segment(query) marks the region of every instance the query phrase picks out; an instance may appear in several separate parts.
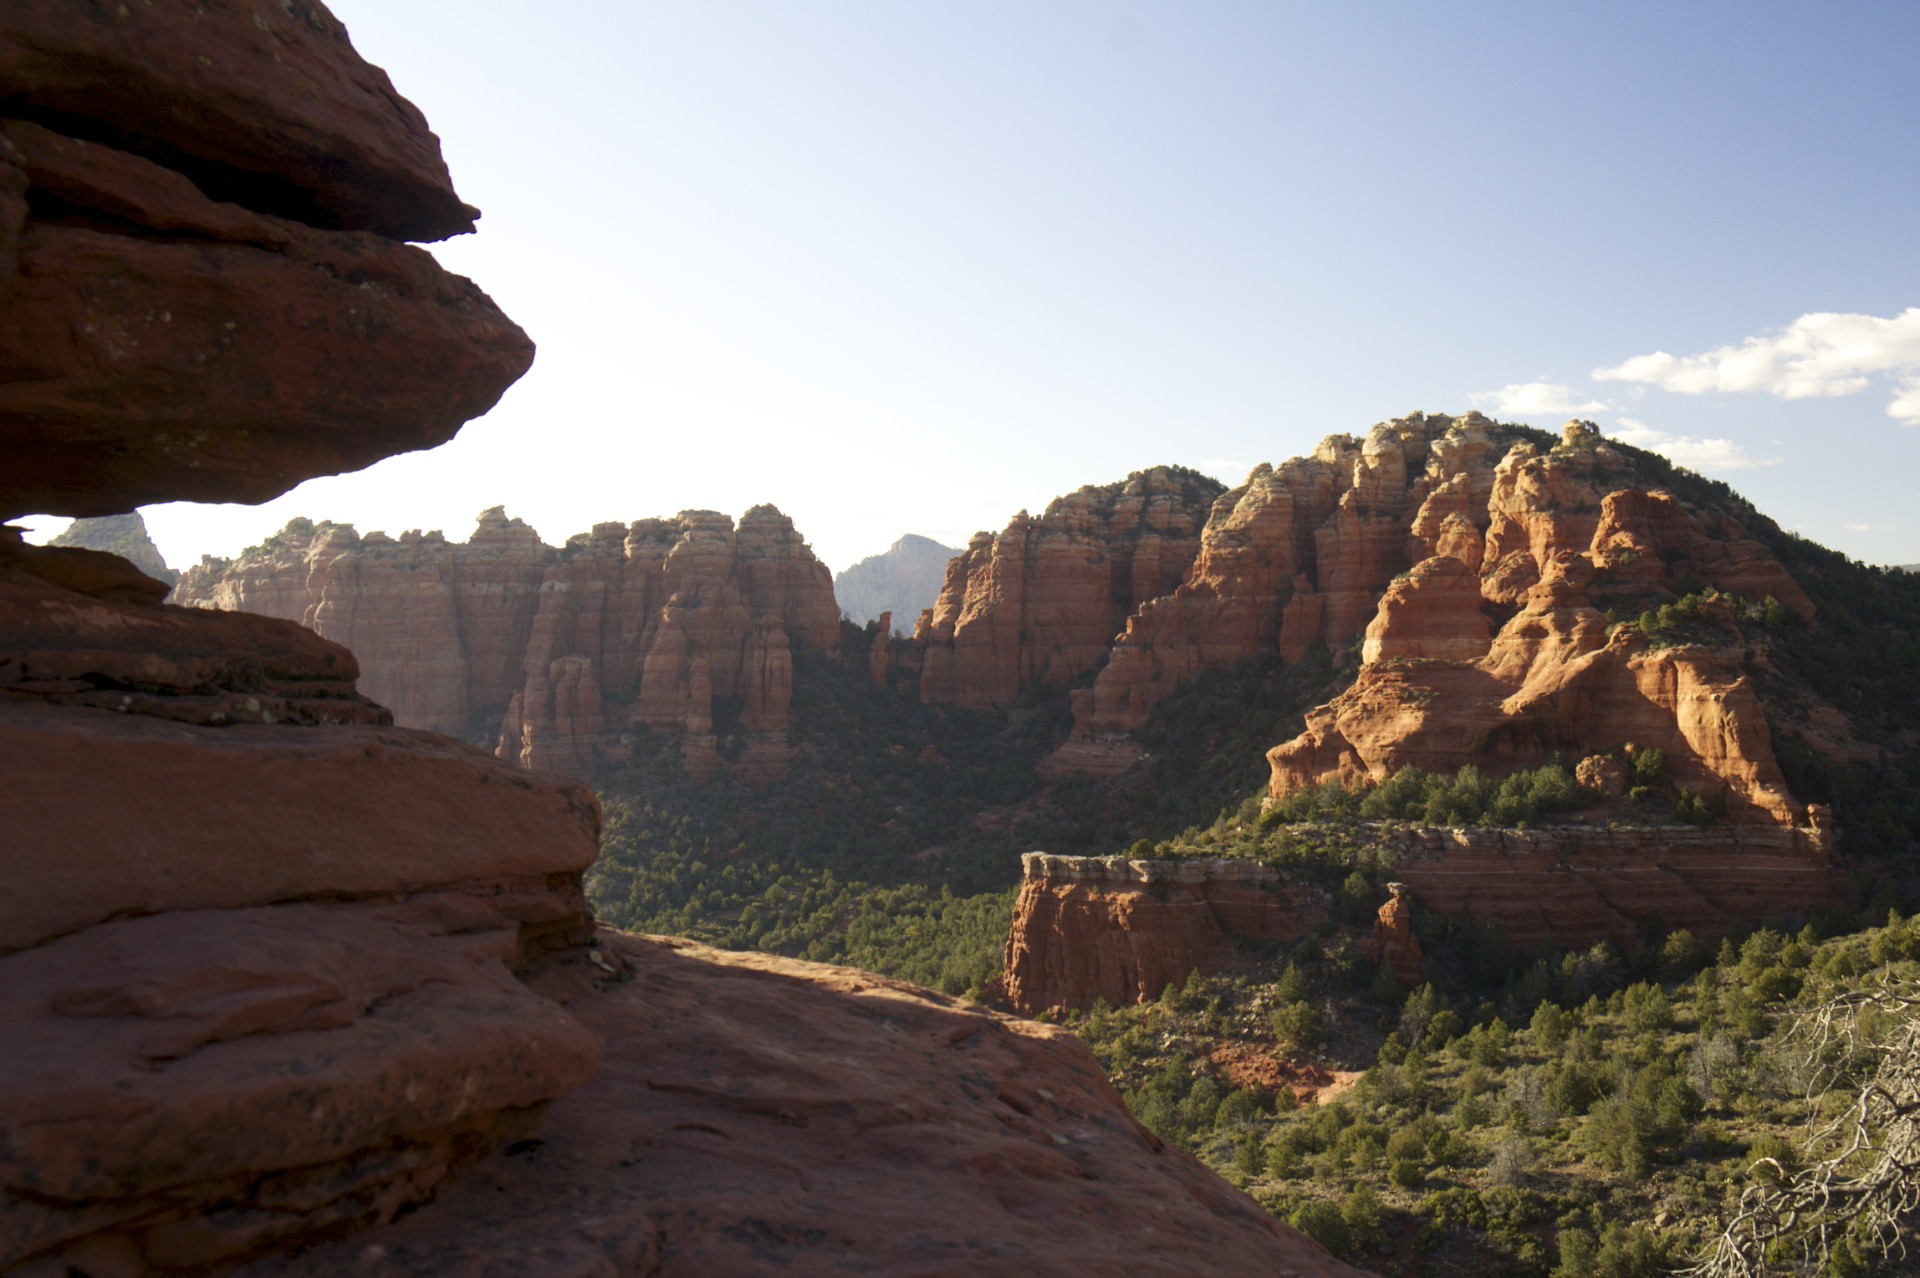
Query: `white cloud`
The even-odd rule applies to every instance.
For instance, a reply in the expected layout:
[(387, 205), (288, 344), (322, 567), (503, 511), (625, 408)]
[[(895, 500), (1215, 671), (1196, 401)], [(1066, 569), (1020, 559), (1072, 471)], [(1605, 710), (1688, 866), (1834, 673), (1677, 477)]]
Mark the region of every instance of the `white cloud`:
[(1909, 425), (1920, 425), (1920, 376), (1909, 376), (1902, 381), (1899, 394), (1889, 405), (1887, 411), (1889, 415)]
[(1878, 375), (1901, 374), (1900, 390), (1887, 409), (1889, 415), (1908, 424), (1920, 424), (1920, 307), (1912, 307), (1891, 318), (1849, 313), (1822, 312), (1805, 314), (1781, 330), (1694, 356), (1676, 357), (1661, 350), (1593, 371), (1595, 380), (1650, 384), (1678, 393), (1762, 392), (1786, 399), (1845, 396), (1867, 389)]
[(1858, 523), (1848, 523), (1844, 526), (1849, 530), (1858, 533), (1865, 533), (1871, 530), (1869, 525)]
[(1254, 468), (1257, 463), (1235, 459), (1213, 458), (1201, 460), (1195, 464), (1195, 468), (1204, 473), (1232, 486), (1241, 483)]
[(1497, 416), (1522, 419), (1594, 413), (1608, 410), (1612, 405), (1598, 401), (1580, 402), (1570, 386), (1539, 381), (1506, 385), (1498, 391), (1469, 394), (1468, 400), (1477, 406), (1490, 406)]
[(1659, 453), (1679, 464), (1703, 473), (1713, 473), (1761, 468), (1778, 464), (1779, 458), (1757, 458), (1747, 453), (1743, 446), (1729, 439), (1676, 435), (1661, 431), (1634, 419), (1622, 417), (1609, 433), (1612, 437), (1628, 444)]

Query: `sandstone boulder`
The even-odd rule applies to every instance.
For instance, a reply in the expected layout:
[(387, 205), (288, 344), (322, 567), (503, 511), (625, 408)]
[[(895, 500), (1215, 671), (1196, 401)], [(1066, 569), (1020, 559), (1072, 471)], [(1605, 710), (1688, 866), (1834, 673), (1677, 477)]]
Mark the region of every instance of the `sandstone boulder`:
[[(475, 288), (396, 240), (470, 231), (474, 213), (455, 198), (434, 138), (419, 113), (353, 53), (343, 29), (321, 5), (301, 2), (264, 14), (225, 5), (191, 11), (166, 6), (14, 5), (0, 19), (0, 81), (7, 85), (0, 154), (0, 437), (11, 456), (0, 516), (38, 510), (103, 516), (162, 499), (261, 500), (313, 474), (355, 468), (394, 451), (434, 445), (490, 404), (531, 362), (531, 343)], [(417, 375), (426, 366), (446, 374), (437, 385)]]

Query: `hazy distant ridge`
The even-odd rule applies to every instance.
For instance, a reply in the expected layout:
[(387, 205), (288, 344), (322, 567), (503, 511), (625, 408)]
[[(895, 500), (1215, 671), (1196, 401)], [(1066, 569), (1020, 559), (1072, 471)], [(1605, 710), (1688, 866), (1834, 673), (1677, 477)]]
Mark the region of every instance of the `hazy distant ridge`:
[(102, 551), (118, 555), (130, 561), (145, 574), (171, 585), (177, 582), (179, 573), (168, 566), (150, 538), (142, 516), (138, 511), (121, 515), (78, 519), (50, 541), (49, 545)]
[(900, 538), (885, 552), (860, 561), (834, 577), (835, 596), (843, 614), (860, 625), (876, 619), (883, 612), (892, 612), (894, 628), (910, 631), (921, 611), (932, 606), (939, 594), (947, 563), (961, 551), (910, 533)]

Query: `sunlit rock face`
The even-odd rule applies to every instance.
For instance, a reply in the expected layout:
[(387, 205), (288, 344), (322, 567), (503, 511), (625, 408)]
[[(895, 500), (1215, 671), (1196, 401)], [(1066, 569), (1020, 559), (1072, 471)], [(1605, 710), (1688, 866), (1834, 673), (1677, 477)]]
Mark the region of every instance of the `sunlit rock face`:
[(1165, 860), (1055, 856), (1035, 852), (1023, 857), (1024, 880), (1014, 908), (1002, 978), (1009, 1003), (1028, 1014), (1090, 1009), (1097, 1001), (1123, 1007), (1155, 998), (1168, 986), (1229, 959), (1238, 945), (1297, 941), (1329, 918), (1328, 894), (1292, 880), (1278, 870), (1243, 860)]
[(1163, 467), (1141, 472), (1116, 485), (1084, 488), (1054, 501), (1038, 519), (1021, 512), (1001, 534), (980, 533), (949, 565), (937, 602), (919, 619), (914, 640), (925, 652), (920, 687), (923, 700), (983, 708), (1007, 706), (1027, 688), (1063, 686), (1099, 666), (1128, 615), (1145, 601), (1172, 591), (1185, 578), (1200, 546), (1200, 530), (1220, 486), (1192, 472)]
[[(601, 524), (555, 549), (499, 507), (484, 512), (467, 542), (450, 542), (439, 533), (359, 534), (351, 527), (300, 520), (234, 560), (209, 559), (182, 575), (175, 602), (283, 617), (351, 647), (360, 661), (362, 691), (393, 710), (396, 722), (466, 736), (525, 768), (583, 775), (598, 763), (622, 758), (636, 729), (676, 733), (688, 773), (705, 779), (725, 770), (751, 783), (783, 776), (788, 761), (793, 651), (825, 651), (837, 643), (839, 621), (829, 575), (784, 514), (762, 505), (735, 521), (716, 512), (686, 511), (673, 518)], [(715, 724), (715, 702), (738, 706), (738, 721)]]
[(1417, 414), (1377, 425), (1364, 437), (1330, 435), (1309, 456), (1255, 468), (1246, 482), (1216, 500), (1202, 532), (1198, 554), (1176, 589), (1143, 601), (1128, 616), (1091, 688), (1075, 697), (1076, 735), (1093, 741), (1139, 729), (1162, 700), (1204, 670), (1224, 668), (1264, 655), (1297, 662), (1316, 646), (1338, 647), (1363, 631), (1388, 583), (1418, 560), (1481, 538), (1496, 460), (1520, 435), (1472, 413), (1462, 418)]
[[(1544, 451), (1529, 443), (1512, 447), (1494, 470), (1484, 506), (1415, 520), (1419, 546), (1432, 552), (1386, 586), (1365, 632), (1359, 678), (1344, 694), (1308, 715), (1304, 733), (1269, 752), (1273, 798), (1331, 780), (1352, 784), (1382, 780), (1406, 766), (1449, 772), (1470, 764), (1499, 773), (1539, 765), (1558, 752), (1574, 759), (1629, 743), (1665, 751), (1672, 782), (1723, 804), (1734, 822), (1805, 826), (1808, 815), (1788, 794), (1747, 664), (1751, 656), (1724, 602), (1708, 602), (1701, 616), (1714, 641), (1658, 646), (1636, 626), (1610, 626), (1601, 609), (1608, 598), (1680, 593), (1689, 582), (1775, 601), (1809, 623), (1814, 607), (1776, 558), (1729, 515), (1689, 508), (1670, 493), (1631, 487), (1631, 462), (1583, 423), (1570, 423), (1561, 445)], [(1426, 502), (1456, 492), (1451, 481)], [(1484, 537), (1471, 536), (1466, 523), (1485, 527)]]

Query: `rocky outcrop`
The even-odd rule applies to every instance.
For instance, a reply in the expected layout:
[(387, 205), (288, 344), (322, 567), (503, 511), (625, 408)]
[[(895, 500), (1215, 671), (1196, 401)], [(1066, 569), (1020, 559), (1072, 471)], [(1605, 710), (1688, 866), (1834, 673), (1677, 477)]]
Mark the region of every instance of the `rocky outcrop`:
[[(838, 642), (838, 615), (826, 572), (783, 514), (763, 505), (734, 521), (714, 512), (685, 512), (673, 519), (601, 524), (556, 550), (499, 507), (485, 512), (467, 543), (448, 542), (439, 532), (360, 536), (349, 526), (300, 520), (234, 561), (209, 559), (185, 573), (174, 597), (180, 603), (286, 617), (350, 647), (361, 658), (363, 691), (394, 710), (396, 721), (484, 741), (521, 766), (582, 775), (599, 760), (622, 757), (639, 727), (679, 734), (689, 773), (710, 778), (724, 765), (748, 782), (772, 779), (786, 768), (793, 646), (824, 650)], [(737, 719), (716, 732), (715, 700), (740, 706)]]
[[(477, 289), (398, 237), (432, 239), (471, 229), (473, 213), (453, 197), (434, 137), (377, 70), (355, 59), (341, 27), (316, 4), (281, 8), (255, 23), (159, 5), (83, 12), (64, 5), (14, 5), (0, 20), (0, 263), (0, 442), (10, 458), (2, 518), (30, 512), (107, 516), (156, 500), (264, 501), (310, 476), (355, 469), (390, 453), (442, 443), (530, 366), (532, 343)], [(269, 73), (243, 71), (259, 56)]]
[(1204, 476), (1174, 466), (1137, 472), (1118, 484), (1084, 488), (1054, 501), (1037, 520), (1021, 511), (1001, 534), (979, 533), (949, 565), (937, 602), (918, 621), (914, 642), (925, 651), (919, 686), (923, 700), (980, 708), (1004, 707), (1030, 686), (1063, 686), (1099, 666), (1127, 616), (1142, 603), (1169, 592), (1184, 579), (1199, 548), (1201, 527), (1220, 487)]
[(1418, 414), (1375, 426), (1364, 439), (1331, 435), (1308, 457), (1257, 467), (1245, 483), (1216, 501), (1202, 535), (1199, 554), (1178, 589), (1144, 602), (1127, 620), (1093, 686), (1075, 696), (1076, 735), (1087, 740), (1114, 737), (1140, 728), (1161, 700), (1204, 669), (1228, 667), (1265, 654), (1296, 661), (1317, 645), (1337, 646), (1359, 634), (1390, 581), (1438, 545), (1478, 539), (1498, 457), (1520, 434), (1472, 413), (1462, 418)]
[(1571, 423), (1562, 444), (1547, 453), (1525, 444), (1512, 449), (1494, 472), (1483, 542), (1457, 526), (1450, 553), (1434, 553), (1386, 589), (1366, 633), (1360, 677), (1344, 694), (1308, 715), (1304, 733), (1269, 752), (1273, 798), (1332, 779), (1348, 784), (1378, 781), (1407, 766), (1449, 772), (1471, 763), (1500, 772), (1541, 764), (1557, 752), (1579, 758), (1627, 743), (1664, 750), (1672, 782), (1720, 804), (1735, 822), (1794, 825), (1806, 816), (1789, 795), (1771, 750), (1768, 726), (1745, 666), (1752, 654), (1724, 600), (1711, 599), (1699, 609), (1704, 632), (1661, 643), (1632, 624), (1611, 624), (1600, 609), (1609, 599), (1658, 602), (1689, 584), (1770, 597), (1811, 623), (1813, 606), (1776, 560), (1727, 515), (1690, 510), (1669, 493), (1631, 488), (1632, 462), (1584, 423)]
[(1057, 856), (1036, 852), (1022, 857), (1024, 877), (1007, 943), (1003, 977), (1008, 1003), (1027, 1014), (1089, 1008), (1098, 1000), (1120, 1007), (1149, 1000), (1198, 969), (1212, 968), (1233, 958), (1236, 942), (1271, 943), (1298, 940), (1328, 918), (1326, 893), (1290, 881), (1283, 871), (1243, 860), (1162, 860)]
[(1688, 929), (1700, 937), (1719, 938), (1736, 920), (1751, 925), (1786, 919), (1801, 921), (1845, 903), (1844, 881), (1831, 862), (1831, 832), (1817, 808), (1813, 827), (1795, 830), (1772, 827), (1543, 827), (1527, 830), (1394, 830), (1378, 834), (1399, 858), (1396, 874), (1423, 910), (1496, 923), (1512, 945), (1531, 950), (1544, 944), (1587, 945), (1605, 938), (1631, 941), (1649, 924)]
[[(1424, 956), (1412, 926), (1413, 908), (1493, 926), (1517, 949), (1590, 945), (1606, 938), (1630, 945), (1650, 927), (1687, 929), (1699, 938), (1717, 939), (1738, 924), (1800, 923), (1846, 902), (1844, 879), (1831, 862), (1832, 840), (1824, 809), (1805, 830), (1762, 826), (1538, 827), (1530, 830), (1370, 828), (1362, 834), (1395, 868), (1390, 898), (1380, 908), (1362, 950), (1408, 990), (1425, 981)], [(1285, 870), (1246, 860), (1156, 860), (1056, 856), (1028, 853), (1006, 947), (1004, 986), (1010, 1004), (1028, 1014), (1143, 1002), (1197, 970), (1213, 970), (1234, 960), (1236, 942), (1296, 942), (1330, 923), (1327, 894), (1291, 882)]]
[[(386, 710), (358, 695), (351, 652), (274, 618), (165, 607), (167, 587), (116, 555), (78, 546), (30, 547), (10, 527), (0, 534), (0, 820), (8, 868), (0, 889), (0, 1186), (0, 1269), (87, 1273), (218, 1272), (248, 1258), (393, 1218), (503, 1141), (532, 1135), (544, 1108), (593, 1074), (600, 1051), (591, 1033), (520, 979), (591, 937), (580, 877), (597, 849), (598, 804), (582, 787), (521, 773), (457, 741), (392, 727)], [(0, 19), (0, 426), (8, 452), (0, 510), (105, 515), (154, 499), (257, 500), (304, 478), (438, 440), (495, 399), (531, 359), (531, 345), (476, 289), (391, 237), (470, 228), (420, 116), (354, 55), (325, 9), (307, 2), (257, 13), (224, 7), (11, 6)]]
[(925, 537), (908, 533), (882, 553), (862, 560), (834, 576), (833, 589), (844, 616), (862, 626), (886, 614), (906, 619), (915, 618), (935, 604), (944, 581), (947, 563), (962, 552)]
[(682, 1278), (767, 1272), (1001, 1274), (1295, 1274), (1307, 1278), (1359, 1276), (1132, 1120), (1089, 1052), (1068, 1033), (869, 975), (755, 953), (721, 953), (685, 942), (602, 933), (602, 951), (631, 978), (615, 982), (581, 964), (537, 982), (605, 1043), (602, 1073), (548, 1112), (540, 1142), (495, 1155), (429, 1205), (388, 1227), (249, 1270), (278, 1278), (351, 1272), (375, 1278), (462, 1277), (496, 1272), (503, 1258), (537, 1258), (543, 1272), (643, 1273)]
[(877, 619), (874, 635), (869, 645), (868, 662), (868, 674), (870, 683), (877, 688), (887, 688), (894, 664), (894, 655), (891, 626), (892, 612), (882, 612)]
[(116, 555), (130, 562), (144, 574), (170, 586), (177, 582), (180, 573), (168, 567), (149, 535), (142, 515), (137, 511), (128, 514), (76, 520), (49, 541), (50, 546), (88, 549)]
[(172, 600), (189, 606), (256, 613), (299, 623), (353, 650), (361, 665), (361, 690), (394, 711), (397, 723), (479, 739), (496, 728), (509, 700), (525, 683), (524, 661), (543, 574), (555, 555), (531, 528), (496, 508), (484, 512), (467, 543), (449, 543), (440, 532), (360, 535), (350, 526), (296, 519), (271, 538), (232, 561), (208, 558), (183, 573)]
[(1402, 989), (1413, 990), (1425, 981), (1423, 952), (1412, 928), (1412, 909), (1403, 883), (1389, 883), (1390, 898), (1378, 910), (1367, 953), (1390, 971)]
[[(620, 733), (639, 727), (681, 734), (684, 765), (693, 777), (711, 777), (726, 760), (739, 777), (752, 783), (785, 774), (794, 647), (829, 650), (838, 642), (838, 615), (828, 574), (784, 515), (768, 505), (748, 510), (736, 531), (731, 518), (711, 512), (684, 512), (674, 519), (602, 525), (570, 542), (543, 576), (539, 609), (525, 655), (526, 686), (509, 707), (500, 734), (500, 753), (529, 767), (578, 768), (589, 750), (618, 755)], [(717, 723), (716, 701), (739, 704), (738, 723)], [(580, 729), (583, 708), (602, 715), (597, 735)], [(553, 678), (562, 659), (576, 661), (565, 681)], [(576, 729), (554, 731), (565, 720)]]

